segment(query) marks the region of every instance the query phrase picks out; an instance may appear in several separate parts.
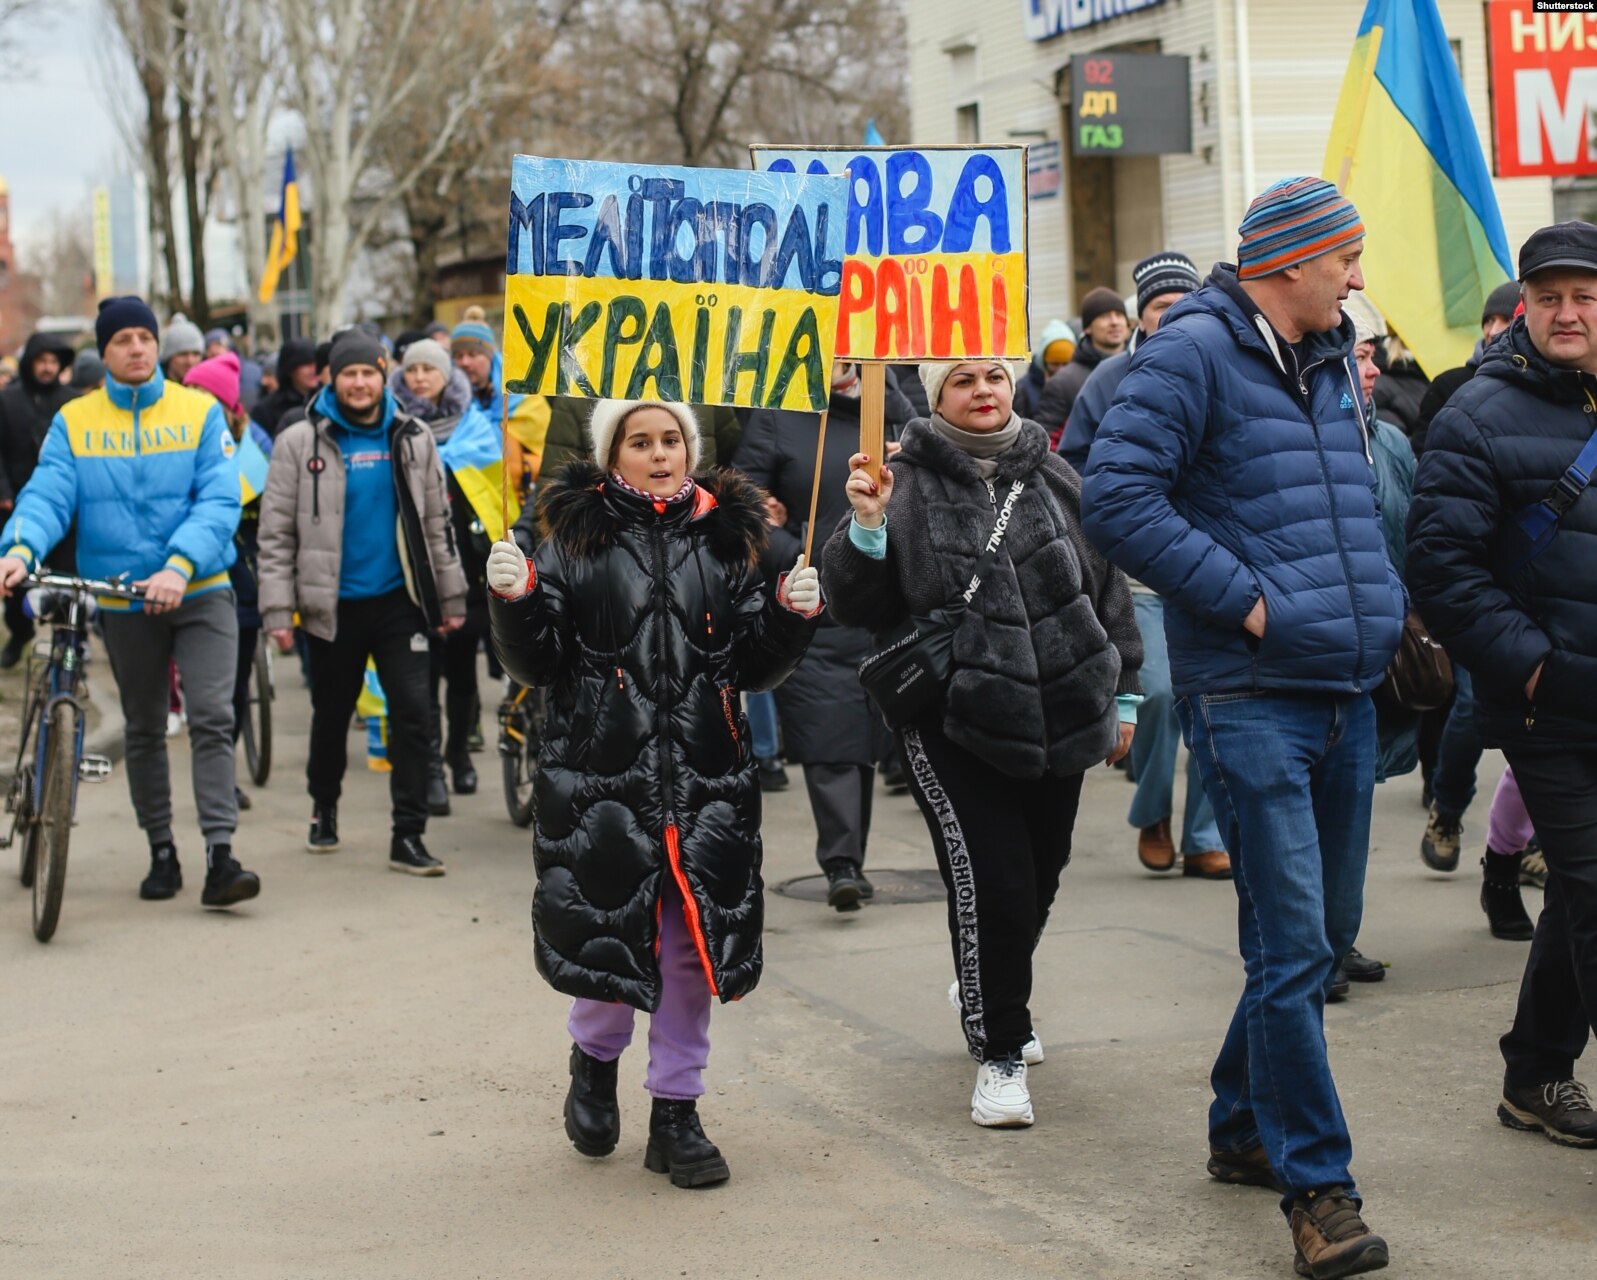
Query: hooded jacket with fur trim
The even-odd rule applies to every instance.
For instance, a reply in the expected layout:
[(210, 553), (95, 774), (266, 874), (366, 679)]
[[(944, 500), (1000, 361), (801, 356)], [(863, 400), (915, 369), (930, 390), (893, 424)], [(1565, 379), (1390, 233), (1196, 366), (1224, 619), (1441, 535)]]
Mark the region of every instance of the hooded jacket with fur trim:
[(739, 707), (742, 689), (769, 689), (788, 676), (803, 655), (816, 623), (785, 609), (768, 589), (756, 563), (768, 535), (760, 491), (730, 471), (699, 475), (697, 489), (683, 503), (658, 504), (625, 492), (590, 463), (573, 463), (543, 489), (535, 588), (514, 602), (490, 597), (493, 644), (506, 670), (519, 683), (548, 688), (550, 704), (535, 787), (535, 957), (539, 971), (557, 991), (652, 1011), (660, 1005), (661, 981), (656, 953), (664, 876), (675, 878), (710, 989), (724, 1002), (745, 995), (757, 985), (762, 965), (761, 799), (748, 724)]

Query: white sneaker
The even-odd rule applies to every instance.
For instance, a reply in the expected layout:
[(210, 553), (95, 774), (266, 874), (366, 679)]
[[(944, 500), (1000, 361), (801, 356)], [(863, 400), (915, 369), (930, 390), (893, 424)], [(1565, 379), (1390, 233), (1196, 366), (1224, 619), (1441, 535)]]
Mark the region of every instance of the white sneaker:
[[(1025, 1063), (1028, 1067), (1042, 1064), (1045, 1060), (1044, 1048), (1034, 1032), (1023, 1047), (1021, 1052)], [(962, 1009), (957, 980), (950, 985), (948, 993), (948, 1002), (956, 1011)]]
[(1026, 1080), (1027, 1064), (1017, 1056), (983, 1062), (979, 1068), (972, 1098), (971, 1118), (975, 1124), (984, 1127), (1026, 1127), (1034, 1123), (1034, 1116)]
[(169, 712), (166, 725), (166, 738), (172, 738), (181, 734), (184, 727), (184, 718), (182, 714), (177, 712)]

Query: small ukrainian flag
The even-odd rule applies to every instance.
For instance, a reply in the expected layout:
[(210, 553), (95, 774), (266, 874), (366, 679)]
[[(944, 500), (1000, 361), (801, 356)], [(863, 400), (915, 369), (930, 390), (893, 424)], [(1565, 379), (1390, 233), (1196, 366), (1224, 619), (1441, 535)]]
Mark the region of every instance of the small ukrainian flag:
[(275, 295), (281, 273), (296, 256), (298, 235), (302, 225), (300, 203), (291, 147), (286, 153), (279, 216), (273, 225), (266, 264), (263, 273), (258, 296), (261, 303), (268, 303)]
[(246, 506), (260, 497), (264, 491), (269, 467), (269, 458), (248, 431), (236, 445), (235, 456), (239, 466), (241, 485), (241, 504)]

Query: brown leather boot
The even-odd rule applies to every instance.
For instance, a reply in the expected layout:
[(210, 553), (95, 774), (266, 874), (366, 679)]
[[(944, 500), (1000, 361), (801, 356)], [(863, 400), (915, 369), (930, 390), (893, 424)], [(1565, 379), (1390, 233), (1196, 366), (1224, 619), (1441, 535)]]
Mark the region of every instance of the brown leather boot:
[(1317, 1280), (1329, 1280), (1385, 1268), (1388, 1263), (1388, 1248), (1384, 1239), (1372, 1233), (1362, 1219), (1359, 1204), (1339, 1185), (1299, 1197), (1292, 1204), (1290, 1223), (1296, 1249), (1294, 1267), (1297, 1274)]
[(1230, 1184), (1263, 1187), (1282, 1193), (1286, 1190), (1279, 1184), (1262, 1144), (1241, 1152), (1230, 1151), (1211, 1146), (1206, 1170), (1213, 1179)]
[(1151, 826), (1140, 829), (1137, 850), (1139, 860), (1146, 869), (1156, 872), (1167, 872), (1175, 868), (1176, 852), (1169, 820), (1165, 819)]
[(1183, 855), (1183, 876), (1215, 880), (1231, 879), (1233, 874), (1230, 860), (1228, 855), (1223, 849), (1206, 851), (1199, 853)]

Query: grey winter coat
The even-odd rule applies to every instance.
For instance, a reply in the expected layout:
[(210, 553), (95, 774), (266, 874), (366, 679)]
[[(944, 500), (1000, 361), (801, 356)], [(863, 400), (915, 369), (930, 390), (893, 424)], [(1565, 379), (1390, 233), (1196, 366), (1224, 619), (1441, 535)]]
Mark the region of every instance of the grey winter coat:
[(1064, 460), (1051, 452), (1046, 431), (1027, 420), (1015, 445), (999, 457), (993, 481), (984, 481), (974, 460), (936, 433), (928, 421), (916, 420), (905, 431), (902, 451), (890, 465), (896, 485), (887, 512), (887, 558), (876, 561), (850, 541), (851, 516), (845, 516), (826, 546), (820, 572), (832, 620), (883, 635), (911, 616), (925, 616), (963, 593), (996, 518), (998, 497), (1017, 479), (1025, 479), (997, 564), (976, 593), (954, 640), (954, 670), (944, 709), (943, 731), (949, 738), (1000, 770), (1025, 778), (1076, 774), (1107, 757), (1119, 738), (1117, 693), (1137, 692), (1142, 646), (1127, 580), (1091, 547), (1080, 528), (1080, 480)]
[[(304, 631), (328, 642), (335, 638), (342, 552), (346, 475), (343, 453), (332, 434), (330, 421), (312, 407), (307, 419), (285, 428), (276, 440), (261, 506), (258, 561), (262, 625), (267, 631), (291, 628), (296, 608)], [(465, 616), (467, 585), (453, 538), (444, 472), (432, 433), (425, 423), (396, 410), (389, 432), (399, 516), (396, 536), (407, 587), (430, 627), (437, 628), (445, 618)]]

